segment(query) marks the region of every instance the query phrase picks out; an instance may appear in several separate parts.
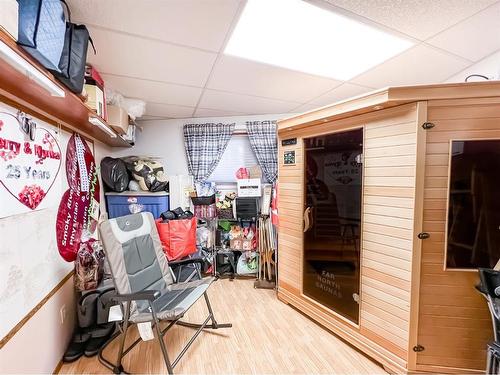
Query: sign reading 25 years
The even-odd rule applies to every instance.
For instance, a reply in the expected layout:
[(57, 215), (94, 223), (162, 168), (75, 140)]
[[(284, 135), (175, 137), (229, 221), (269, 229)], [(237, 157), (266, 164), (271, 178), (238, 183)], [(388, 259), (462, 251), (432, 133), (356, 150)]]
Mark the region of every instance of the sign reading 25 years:
[(61, 150), (56, 137), (58, 135), (49, 126), (38, 120), (33, 119), (16, 109), (0, 104), (0, 217), (4, 217), (57, 205), (60, 194), (60, 183), (56, 184), (61, 164)]

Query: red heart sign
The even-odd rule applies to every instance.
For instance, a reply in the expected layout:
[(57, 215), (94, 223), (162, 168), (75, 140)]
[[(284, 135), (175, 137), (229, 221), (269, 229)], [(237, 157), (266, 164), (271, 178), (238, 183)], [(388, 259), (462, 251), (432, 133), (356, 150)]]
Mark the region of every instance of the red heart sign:
[(0, 112), (1, 117), (0, 124), (0, 182), (11, 195), (21, 203), (32, 210), (36, 209), (51, 189), (59, 172), (61, 161), (61, 151), (56, 139), (47, 129), (37, 127), (34, 141), (30, 140), (20, 129), (20, 125), (17, 118), (13, 114), (5, 112)]

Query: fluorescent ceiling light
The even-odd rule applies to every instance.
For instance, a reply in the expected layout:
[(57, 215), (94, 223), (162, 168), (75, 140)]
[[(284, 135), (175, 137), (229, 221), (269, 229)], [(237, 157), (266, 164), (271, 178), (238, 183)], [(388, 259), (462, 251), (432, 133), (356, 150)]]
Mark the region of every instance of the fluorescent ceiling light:
[(65, 91), (40, 71), (12, 49), (8, 45), (1, 41), (0, 42), (0, 58), (1, 58), (14, 68), (35, 82), (44, 89), (48, 91), (52, 96), (65, 97)]
[(104, 131), (112, 138), (116, 138), (117, 136), (115, 132), (101, 119), (97, 117), (89, 117), (89, 122), (94, 125), (97, 126)]
[(328, 77), (344, 81), (348, 80), (413, 46), (412, 42), (342, 15), (321, 8), (301, 0), (248, 0), (244, 10), (225, 49), (226, 54), (307, 73)]

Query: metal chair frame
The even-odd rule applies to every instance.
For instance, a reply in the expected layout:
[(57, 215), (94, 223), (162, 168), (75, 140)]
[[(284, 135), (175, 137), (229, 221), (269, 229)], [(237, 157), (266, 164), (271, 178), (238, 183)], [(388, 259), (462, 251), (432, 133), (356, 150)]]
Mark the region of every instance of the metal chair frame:
[[(181, 320), (182, 316), (173, 320), (159, 320), (153, 302), (160, 295), (159, 291), (145, 290), (140, 292), (128, 294), (118, 294), (113, 298), (113, 302), (120, 303), (125, 303), (124, 314), (124, 318), (120, 326), (118, 322), (118, 329), (99, 351), (98, 358), (101, 363), (116, 374), (125, 373), (122, 363), (123, 358), (142, 340), (141, 336), (125, 349), (125, 342), (128, 330), (130, 326), (137, 323), (129, 321), (132, 301), (148, 301), (151, 312), (151, 322), (156, 332), (157, 339), (159, 343), (168, 374), (173, 374), (173, 370), (195, 340), (204, 329), (211, 329), (228, 328), (233, 327), (231, 323), (218, 324), (216, 320), (206, 290), (203, 294), (209, 313), (205, 320), (200, 324), (185, 322)], [(171, 363), (164, 340), (164, 338), (167, 332), (176, 324), (178, 325), (196, 329), (195, 333), (182, 349), (175, 359)], [(116, 339), (120, 334), (122, 337), (119, 346), (119, 350), (116, 363), (113, 363), (104, 357), (103, 353), (107, 346)], [(199, 259), (186, 259), (186, 260), (178, 262), (174, 265), (200, 262)], [(159, 325), (163, 321), (169, 321), (168, 325), (162, 330)]]

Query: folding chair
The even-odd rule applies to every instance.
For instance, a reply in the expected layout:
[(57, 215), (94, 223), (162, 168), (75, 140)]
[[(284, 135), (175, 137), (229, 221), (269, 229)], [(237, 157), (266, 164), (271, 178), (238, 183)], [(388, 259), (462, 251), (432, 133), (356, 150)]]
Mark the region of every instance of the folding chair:
[[(100, 235), (117, 293), (111, 300), (121, 305), (124, 318), (119, 329), (99, 352), (99, 361), (115, 373), (123, 373), (122, 358), (140, 342), (140, 337), (125, 350), (125, 341), (128, 328), (133, 324), (150, 322), (155, 330), (169, 375), (173, 373), (173, 369), (204, 328), (214, 329), (231, 327), (231, 324), (218, 324), (214, 317), (207, 293), (209, 287), (215, 279), (214, 277), (201, 278), (197, 280), (180, 283), (175, 283), (165, 255), (164, 255), (153, 217), (148, 211), (104, 221), (99, 227)], [(183, 348), (173, 362), (170, 361), (164, 340), (165, 333), (176, 324), (194, 328), (196, 332)], [(203, 296), (209, 312), (203, 323), (199, 324), (188, 323), (180, 320), (193, 304)], [(112, 363), (103, 356), (104, 349), (121, 334), (121, 339), (116, 363)], [(177, 262), (176, 265), (187, 264), (195, 262), (202, 263), (202, 259), (194, 258)], [(169, 323), (162, 330), (160, 324), (163, 320)]]

